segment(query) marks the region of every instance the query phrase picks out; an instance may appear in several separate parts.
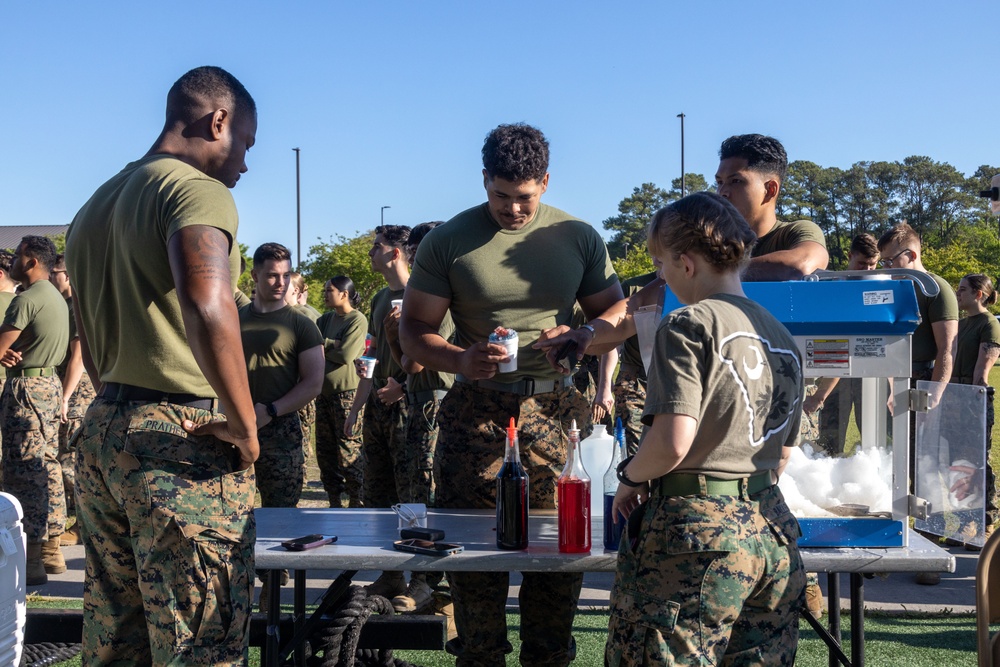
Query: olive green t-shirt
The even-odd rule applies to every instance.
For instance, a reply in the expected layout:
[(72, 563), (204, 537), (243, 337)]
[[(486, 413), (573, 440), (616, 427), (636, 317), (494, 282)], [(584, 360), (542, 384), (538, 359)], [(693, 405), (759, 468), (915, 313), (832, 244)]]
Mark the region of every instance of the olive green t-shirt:
[[(629, 364), (637, 367), (640, 371), (640, 377), (645, 380), (646, 374), (643, 364), (637, 335), (633, 335), (627, 339), (623, 344), (620, 360), (621, 364)], [(628, 298), (635, 294), (648, 284), (657, 278), (657, 273), (654, 271), (649, 273), (634, 277), (623, 282), (622, 287), (625, 297)]]
[[(437, 390), (447, 390), (451, 388), (454, 382), (454, 374), (429, 369), (425, 367), (421, 372), (407, 376), (407, 393), (415, 393)], [(446, 312), (439, 329), (439, 333), (446, 341), (453, 342), (455, 326), (450, 312)]]
[(58, 290), (47, 280), (39, 280), (14, 297), (7, 309), (3, 323), (21, 331), (20, 335), (10, 348), (22, 354), (22, 360), (12, 368), (21, 369), (55, 367), (61, 364), (66, 357), (69, 341), (69, 321), (66, 302)]
[(1000, 323), (992, 313), (987, 312), (970, 316), (960, 320), (958, 324), (957, 349), (951, 382), (966, 384), (972, 384), (974, 377), (975, 369), (978, 359), (981, 345), (1000, 347)]
[(298, 382), (300, 377), (299, 355), (308, 350), (322, 345), (322, 336), (314, 323), (292, 307), (286, 306), (276, 311), (265, 313), (257, 312), (252, 303), (239, 309), (241, 335), (248, 373), (251, 396), (254, 402), (267, 404), (279, 399), (289, 392)]
[(237, 289), (234, 294), (234, 300), (238, 309), (248, 305), (253, 301), (241, 290)]
[[(14, 292), (0, 292), (0, 312), (1, 310), (4, 314), (15, 296)], [(6, 368), (0, 365), (0, 380), (6, 379)]]
[(780, 221), (766, 234), (758, 239), (752, 250), (751, 257), (758, 257), (772, 253), (790, 249), (805, 241), (812, 241), (818, 243), (826, 248), (825, 237), (820, 227), (811, 221), (807, 220), (800, 220), (791, 222), (784, 222)]
[(677, 472), (700, 473), (724, 479), (742, 478), (761, 471), (778, 469), (783, 447), (798, 445), (803, 389), (801, 362), (794, 340), (785, 327), (761, 305), (744, 297), (718, 294), (665, 315), (658, 326), (649, 374), (643, 423), (651, 427), (655, 414), (685, 414), (698, 420), (698, 430), (690, 450), (677, 467)]
[[(318, 319), (317, 325), (324, 340), (325, 374), (322, 393), (327, 396), (357, 389), (359, 381), (353, 362), (362, 355), (364, 351), (367, 328), (367, 320), (362, 312), (356, 309), (342, 316), (334, 311), (327, 312)], [(340, 341), (340, 345), (336, 349), (332, 345), (334, 341)]]
[(378, 360), (373, 371), (373, 384), (378, 388), (385, 386), (387, 379), (392, 376), (401, 384), (405, 382), (406, 374), (392, 356), (389, 344), (383, 332), (383, 323), (385, 318), (392, 309), (391, 300), (403, 299), (404, 289), (392, 290), (387, 287), (379, 291), (373, 298), (371, 304), (371, 315), (368, 322), (368, 333), (372, 334), (375, 341), (375, 358)]
[(549, 365), (543, 352), (531, 348), (543, 329), (570, 324), (575, 301), (598, 293), (614, 285), (617, 279), (603, 240), (594, 228), (558, 209), (541, 204), (531, 222), (519, 230), (504, 230), (491, 216), (485, 203), (462, 212), (427, 236), (419, 245), (409, 287), (447, 300), (456, 328), (456, 345), (466, 348), (477, 342), (487, 341), (490, 334), (498, 325), (515, 330), (520, 338), (516, 372), (498, 374), (491, 379), (500, 382), (513, 382), (524, 376), (539, 380), (561, 378), (560, 374)]
[[(65, 299), (69, 324), (69, 341), (71, 342), (79, 337), (73, 312), (73, 299), (70, 297)], [(67, 355), (57, 368), (59, 377), (64, 378), (69, 359), (69, 352), (67, 349)]]
[(296, 311), (305, 316), (315, 323), (321, 315), (321, 313), (311, 306), (307, 304), (294, 306), (293, 307)]
[(940, 290), (938, 295), (932, 298), (925, 296), (920, 289), (916, 286), (916, 298), (921, 319), (912, 336), (911, 343), (911, 358), (914, 363), (924, 363), (935, 360), (938, 351), (932, 328), (932, 324), (936, 322), (959, 319), (959, 312), (956, 295), (949, 283), (939, 276), (928, 272), (931, 277), (938, 283)]
[(188, 342), (167, 251), (168, 240), (180, 229), (191, 226), (210, 226), (221, 230), (229, 241), (231, 289), (235, 296), (240, 260), (236, 237), (238, 218), (232, 195), (222, 183), (178, 159), (165, 155), (150, 155), (127, 165), (124, 169), (101, 186), (77, 214), (67, 232), (66, 264), (74, 283), (74, 293), (88, 347), (101, 381), (124, 383), (171, 393), (188, 393), (204, 397), (217, 396), (200, 369)]

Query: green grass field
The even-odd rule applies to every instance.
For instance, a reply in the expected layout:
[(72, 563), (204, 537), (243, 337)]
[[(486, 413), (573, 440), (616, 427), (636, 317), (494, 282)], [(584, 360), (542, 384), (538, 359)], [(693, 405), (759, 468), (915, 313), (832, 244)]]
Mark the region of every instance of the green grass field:
[[(974, 666), (976, 662), (975, 647), (975, 618), (971, 615), (893, 615), (870, 611), (866, 616), (866, 663), (872, 667), (887, 667), (901, 665), (909, 667)], [(608, 613), (599, 609), (578, 612), (574, 633), (578, 647), (577, 659), (573, 664), (582, 667), (596, 667), (603, 664), (603, 650), (607, 635)], [(804, 621), (800, 626), (800, 639), (796, 664), (802, 667), (820, 667), (828, 664), (826, 647)], [(396, 651), (395, 656), (424, 667), (451, 667), (455, 658), (443, 652)], [(508, 656), (507, 665), (517, 666), (518, 634), (520, 623), (519, 613), (508, 614), (509, 638), (516, 650)], [(50, 600), (34, 598), (29, 605), (35, 607), (81, 608), (78, 600)], [(249, 664), (256, 667), (261, 663), (259, 649), (251, 649)], [(69, 667), (80, 665), (81, 661), (77, 658), (60, 664)], [(848, 631), (843, 638), (848, 647), (850, 635)]]

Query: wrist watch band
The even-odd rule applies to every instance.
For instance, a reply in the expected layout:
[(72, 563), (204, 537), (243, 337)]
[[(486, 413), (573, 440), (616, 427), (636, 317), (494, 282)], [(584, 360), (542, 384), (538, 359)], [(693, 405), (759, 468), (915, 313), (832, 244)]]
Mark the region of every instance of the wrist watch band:
[(273, 402), (266, 404), (266, 411), (269, 416), (273, 419), (278, 417), (278, 413), (276, 408)]
[(581, 324), (580, 329), (586, 329), (590, 331), (592, 335), (592, 336), (596, 338), (596, 331), (594, 327), (590, 324), (586, 323), (582, 325)]
[(620, 462), (616, 469), (617, 478), (621, 483), (634, 488), (642, 486), (643, 482), (636, 482), (630, 479), (625, 471), (625, 469), (632, 460), (634, 456), (628, 456)]

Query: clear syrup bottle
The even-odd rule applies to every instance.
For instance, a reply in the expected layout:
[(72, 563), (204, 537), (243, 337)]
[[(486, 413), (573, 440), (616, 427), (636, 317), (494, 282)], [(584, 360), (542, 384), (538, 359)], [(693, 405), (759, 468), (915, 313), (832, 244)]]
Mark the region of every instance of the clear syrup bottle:
[(619, 486), (619, 481), (617, 475), (617, 467), (624, 458), (626, 448), (624, 428), (620, 417), (617, 417), (616, 423), (611, 462), (603, 478), (603, 517), (604, 529), (603, 540), (605, 549), (617, 551), (619, 547), (620, 539), (625, 523), (624, 517), (619, 513), (616, 523), (612, 514), (613, 502)]
[(559, 551), (565, 553), (585, 553), (591, 551), (591, 523), (590, 518), (591, 480), (583, 465), (580, 447), (580, 432), (574, 419), (569, 432), (569, 450), (566, 464), (557, 481), (558, 525)]

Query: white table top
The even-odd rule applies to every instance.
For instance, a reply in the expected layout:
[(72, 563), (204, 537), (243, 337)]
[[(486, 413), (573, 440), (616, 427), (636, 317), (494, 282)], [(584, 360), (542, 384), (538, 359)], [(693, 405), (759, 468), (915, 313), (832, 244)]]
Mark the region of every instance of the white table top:
[[(428, 526), (446, 531), (445, 541), (461, 544), (466, 551), (445, 557), (424, 556), (396, 551), (391, 542), (399, 539), (398, 518), (391, 510), (356, 509), (260, 508), (255, 511), (257, 522), (256, 567), (262, 569), (337, 570), (470, 571), (612, 571), (616, 569), (617, 553), (603, 550), (603, 517), (594, 518), (592, 525), (593, 550), (588, 554), (563, 554), (558, 551), (557, 525), (554, 510), (532, 510), (529, 519), (529, 548), (523, 551), (502, 551), (495, 546), (495, 515), (493, 510), (428, 510)], [(817, 548), (801, 549), (805, 568), (809, 572), (955, 572), (955, 559), (951, 554), (910, 530), (908, 548)], [(314, 533), (339, 536), (337, 543), (299, 552), (288, 551), (279, 545), (281, 541)]]

